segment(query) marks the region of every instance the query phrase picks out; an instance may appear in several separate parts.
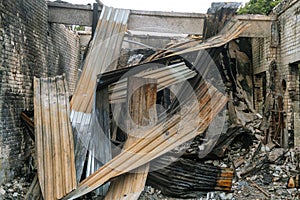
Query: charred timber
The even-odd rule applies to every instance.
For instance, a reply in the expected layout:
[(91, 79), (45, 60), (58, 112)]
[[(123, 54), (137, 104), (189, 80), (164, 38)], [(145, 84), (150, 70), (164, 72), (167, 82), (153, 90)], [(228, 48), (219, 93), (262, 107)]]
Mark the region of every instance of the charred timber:
[(22, 121), (25, 125), (28, 131), (29, 135), (33, 141), (35, 141), (34, 128), (34, 123), (32, 119), (33, 115), (33, 112), (25, 111), (24, 110), (21, 114), (21, 119)]

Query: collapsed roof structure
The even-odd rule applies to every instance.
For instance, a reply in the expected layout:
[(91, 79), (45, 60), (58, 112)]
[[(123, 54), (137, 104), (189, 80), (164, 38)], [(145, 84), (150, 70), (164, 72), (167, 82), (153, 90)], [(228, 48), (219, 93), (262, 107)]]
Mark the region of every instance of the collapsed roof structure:
[[(60, 113), (70, 113), (70, 121), (50, 123), (52, 128), (39, 129), (40, 120), (46, 122), (48, 118), (39, 115), (35, 116), (36, 136), (36, 146), (38, 147), (44, 144), (51, 144), (45, 152), (38, 151), (39, 164), (45, 162), (46, 169), (42, 164), (38, 165), (39, 180), (42, 193), (45, 199), (74, 199), (94, 190), (106, 183), (113, 178), (142, 166), (204, 132), (215, 117), (222, 110), (228, 99), (223, 87), (207, 81), (207, 75), (211, 75), (211, 66), (213, 62), (204, 50), (216, 48), (225, 44), (236, 38), (249, 27), (249, 23), (237, 20), (226, 27), (226, 31), (204, 41), (192, 38), (172, 44), (148, 58), (141, 64), (124, 69), (116, 70), (120, 49), (126, 28), (129, 11), (120, 9), (109, 8), (104, 6), (102, 11), (90, 49), (85, 61), (82, 73), (70, 104), (70, 110), (66, 107), (53, 111), (51, 104), (60, 105), (60, 93), (54, 94), (54, 99), (50, 101), (50, 110), (48, 104), (41, 104), (35, 103), (35, 110), (41, 110), (44, 116), (61, 115)], [(129, 178), (135, 174), (129, 174), (113, 182), (107, 194), (107, 199), (118, 199), (126, 196), (132, 199), (137, 199), (144, 187), (149, 168), (142, 167), (135, 178)], [(129, 109), (122, 114), (125, 125), (126, 123), (127, 140), (120, 154), (112, 158), (110, 139), (110, 107), (119, 105)], [(59, 163), (55, 162), (52, 164), (42, 155), (55, 154), (59, 153), (51, 153), (51, 149), (55, 151), (61, 149), (69, 159), (75, 156), (75, 162), (65, 160), (72, 169), (76, 168), (78, 186), (74, 185), (60, 193), (61, 186), (49, 177), (63, 177), (57, 173), (67, 174), (58, 168)], [(174, 94), (175, 98), (171, 94), (163, 96), (169, 99), (169, 104), (161, 114), (156, 111), (157, 93), (178, 84), (182, 84)], [(68, 129), (72, 123), (75, 144), (68, 144), (69, 151), (61, 146), (64, 142), (58, 140), (56, 131)], [(40, 93), (36, 92), (35, 99), (44, 99), (48, 95), (52, 96), (52, 88), (60, 89), (54, 81), (47, 81), (50, 85), (43, 84)], [(196, 61), (184, 57), (192, 52), (198, 52)], [(87, 170), (83, 175), (87, 177), (81, 181), (87, 151), (89, 152), (86, 166)], [(121, 188), (125, 185), (132, 184), (128, 189)], [(55, 124), (59, 125), (59, 129), (55, 129)], [(129, 122), (135, 117), (137, 121)], [(105, 188), (101, 193), (106, 194)], [(72, 140), (70, 135), (66, 137)], [(35, 88), (41, 87), (36, 84)], [(71, 192), (65, 196), (66, 192)], [(67, 118), (58, 118), (62, 120)]]
[[(130, 14), (128, 10), (110, 8), (103, 6), (90, 48), (84, 63), (83, 71), (71, 100), (70, 109), (61, 89), (65, 86), (58, 84), (65, 81), (63, 77), (44, 79), (35, 79), (35, 116), (36, 143), (38, 162), (38, 179), (41, 190), (44, 199), (74, 199), (96, 190), (97, 194), (104, 195), (106, 199), (137, 199), (144, 188), (149, 173), (149, 183), (157, 186), (162, 183), (161, 190), (167, 194), (179, 197), (196, 197), (191, 193), (211, 188), (218, 190), (229, 191), (232, 185), (233, 171), (227, 168), (218, 168), (208, 169), (208, 167), (183, 158), (177, 159), (182, 153), (175, 154), (172, 150), (180, 147), (200, 135), (211, 135), (199, 147), (201, 154), (196, 156), (204, 157), (211, 153), (217, 156), (222, 156), (231, 142), (242, 132), (252, 131), (259, 126), (263, 117), (255, 111), (251, 92), (246, 88), (251, 86), (247, 73), (239, 74), (240, 67), (247, 64), (247, 55), (241, 51), (234, 40), (242, 36), (251, 37), (255, 29), (263, 24), (273, 25), (275, 17), (271, 16), (237, 16), (228, 21), (217, 35), (205, 38), (199, 37), (190, 37), (168, 44), (164, 49), (157, 51), (152, 55), (134, 65), (119, 69), (117, 63)], [(274, 142), (285, 147), (286, 139), (283, 131), (270, 136)], [(225, 135), (221, 135), (226, 116), (230, 122)], [(194, 177), (184, 174), (188, 167), (196, 168)], [(219, 123), (220, 127), (210, 130), (210, 124)], [(158, 165), (163, 165), (160, 170), (150, 171)], [(263, 36), (269, 32), (261, 29), (259, 33)], [(57, 156), (60, 148), (63, 152), (62, 157)], [(228, 58), (234, 58), (237, 63), (231, 63)], [(249, 173), (246, 168), (239, 176)], [(201, 173), (201, 169), (211, 172), (209, 174)], [(203, 183), (210, 178), (215, 181)], [(33, 126), (27, 118), (29, 128)], [(56, 115), (61, 121), (54, 121)], [(49, 155), (56, 155), (52, 161)], [(179, 185), (172, 185), (176, 179)], [(235, 71), (228, 66), (234, 66)], [(175, 192), (179, 187), (181, 192)], [(52, 180), (51, 176), (58, 177)], [(45, 150), (41, 151), (44, 144)], [(168, 153), (173, 155), (168, 158)], [(67, 137), (69, 142), (65, 143)]]

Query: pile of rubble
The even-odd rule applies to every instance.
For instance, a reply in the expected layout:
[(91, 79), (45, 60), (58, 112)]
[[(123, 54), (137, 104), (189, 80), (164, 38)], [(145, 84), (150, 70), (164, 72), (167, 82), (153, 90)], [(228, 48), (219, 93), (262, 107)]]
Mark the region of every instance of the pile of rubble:
[(261, 143), (257, 143), (248, 150), (250, 152), (244, 151), (244, 155), (237, 156), (237, 154), (232, 155), (236, 169), (237, 179), (233, 186), (234, 196), (237, 199), (288, 199), (299, 199), (300, 195), (299, 184), (299, 153), (297, 149), (285, 150), (281, 148), (271, 148), (272, 145), (262, 145)]
[[(128, 57), (127, 66), (121, 66), (115, 61), (119, 54), (123, 37), (121, 33), (115, 40), (108, 37), (126, 29), (129, 11), (104, 7), (101, 16), (97, 32), (85, 61), (85, 65), (77, 87), (70, 101), (65, 76), (34, 78), (34, 124), (30, 118), (22, 116), (36, 145), (37, 172), (25, 199), (72, 199), (80, 198), (87, 199), (96, 199), (104, 197), (108, 199), (180, 199), (184, 198), (203, 199), (288, 199), (299, 198), (299, 153), (297, 149), (286, 150), (280, 147), (276, 137), (271, 134), (267, 143), (264, 127), (266, 115), (257, 114), (253, 106), (251, 72), (243, 70), (250, 66), (251, 49), (246, 48), (241, 44), (249, 42), (245, 39), (234, 40), (251, 25), (243, 21), (235, 21), (218, 35), (204, 40), (189, 38), (169, 44), (166, 48), (144, 57), (145, 52), (136, 52)], [(8, 187), (2, 188), (3, 195), (10, 194), (15, 198), (24, 194), (15, 183), (12, 189)], [(117, 16), (106, 19), (112, 12)]]
[[(281, 148), (277, 148), (270, 144), (266, 145), (262, 144), (258, 139), (254, 138), (253, 145), (246, 148), (238, 142), (233, 143), (225, 157), (221, 159), (200, 160), (198, 162), (207, 164), (218, 167), (231, 167), (235, 172), (232, 188), (230, 192), (214, 191), (210, 191), (199, 193), (198, 199), (208, 200), (245, 199), (270, 199), (274, 200), (289, 199), (300, 199), (299, 178), (300, 171), (299, 160), (299, 149), (296, 148), (287, 150)], [(144, 200), (165, 199), (170, 200), (174, 198), (164, 196), (161, 191), (150, 186), (146, 186), (145, 189), (139, 199)]]
[(0, 186), (0, 199), (11, 200), (22, 200), (24, 199), (30, 185), (30, 183), (26, 181), (27, 180), (23, 177), (19, 178), (17, 178), (8, 183), (4, 184)]

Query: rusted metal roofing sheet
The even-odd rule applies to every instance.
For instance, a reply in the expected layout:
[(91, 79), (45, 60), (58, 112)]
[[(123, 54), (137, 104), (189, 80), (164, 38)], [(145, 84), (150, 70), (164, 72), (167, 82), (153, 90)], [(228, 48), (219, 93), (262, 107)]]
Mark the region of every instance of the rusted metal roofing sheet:
[(204, 132), (210, 123), (217, 114), (224, 106), (228, 99), (214, 87), (202, 80), (195, 91), (197, 101), (193, 101), (182, 105), (182, 111), (184, 112), (179, 115), (175, 114), (175, 115), (166, 117), (165, 120), (159, 123), (155, 126), (145, 132), (146, 138), (140, 138), (125, 151), (122, 152), (107, 163), (94, 173), (79, 184), (78, 188), (62, 199), (74, 199), (94, 190), (116, 176), (123, 174), (143, 165), (163, 154), (173, 149), (179, 145), (187, 141)]
[[(94, 102), (94, 93), (97, 82), (97, 75), (108, 71), (115, 70), (117, 65), (117, 60), (119, 56), (124, 35), (127, 28), (127, 23), (129, 14), (129, 10), (112, 8), (104, 6), (101, 13), (90, 49), (85, 61), (82, 74), (80, 78), (71, 101), (71, 120), (73, 128), (75, 132), (76, 146), (75, 150), (76, 152), (76, 161), (77, 181), (79, 181), (82, 173), (87, 147), (89, 146), (90, 156), (97, 154), (94, 148), (89, 144), (90, 138), (94, 138), (94, 135), (88, 135), (96, 133), (89, 133), (90, 124), (91, 124), (92, 115), (91, 115)], [(100, 159), (103, 161), (108, 161), (111, 157), (110, 148), (109, 144), (102, 144), (97, 151), (105, 153), (105, 157)], [(101, 166), (94, 166), (93, 158), (89, 158), (90, 163), (88, 164), (87, 175), (93, 172), (95, 168), (99, 167)]]
[[(155, 79), (157, 80), (157, 90), (160, 91), (170, 86), (187, 80), (196, 76), (196, 72), (191, 70), (186, 66), (184, 62), (183, 62), (175, 64), (154, 70), (152, 70), (138, 73), (135, 76), (139, 77)], [(117, 83), (110, 85), (109, 89), (110, 101), (112, 103), (119, 102), (123, 102), (126, 100), (127, 94), (127, 78), (124, 78), (117, 82)]]
[(240, 34), (248, 28), (251, 24), (247, 22), (243, 21), (235, 21), (227, 24), (224, 28), (219, 34), (204, 41), (191, 38), (186, 39), (173, 43), (169, 44), (166, 48), (156, 53), (144, 61), (147, 62), (152, 61), (158, 59), (162, 57), (169, 56), (181, 55), (182, 54), (200, 50), (205, 49), (219, 47), (225, 44), (234, 39), (238, 38)]
[(71, 103), (72, 112), (91, 113), (92, 109), (94, 94), (95, 87), (96, 85), (97, 75), (105, 72), (115, 70), (117, 65), (117, 60), (119, 56), (121, 48), (123, 38), (126, 30), (129, 13), (129, 10), (119, 9), (104, 6), (98, 23), (95, 35), (90, 50), (88, 54), (83, 68), (83, 72), (80, 78), (74, 93)]
[[(141, 138), (136, 141), (127, 149), (108, 162), (94, 173), (79, 184), (78, 188), (67, 195), (62, 199), (73, 199), (81, 196), (95, 189), (109, 181), (110, 179), (130, 171), (147, 163), (153, 159), (171, 150), (177, 146), (187, 141), (204, 132), (210, 123), (217, 114), (224, 106), (227, 102), (227, 98), (213, 86), (201, 79), (199, 85), (194, 89), (197, 99), (196, 101), (186, 101), (184, 105), (180, 105), (182, 113), (179, 115), (174, 112), (168, 114), (155, 126), (145, 131), (146, 138)], [(230, 24), (226, 27), (226, 32), (221, 32), (220, 34), (205, 41), (190, 39), (171, 44), (163, 50), (157, 53), (144, 62), (151, 61), (166, 57), (179, 55), (204, 49), (219, 47), (236, 38), (246, 29), (251, 25), (246, 22), (237, 21), (236, 23)], [(73, 119), (78, 119), (78, 113), (82, 113), (87, 122), (89, 118), (88, 114), (91, 110), (90, 104), (82, 100), (83, 104), (75, 108), (71, 117), (77, 116)], [(124, 92), (126, 88), (126, 79), (125, 81), (113, 85), (120, 93), (115, 96), (111, 95), (111, 101), (115, 98), (123, 99), (126, 95)], [(165, 78), (159, 74), (164, 72), (166, 69), (158, 69), (157, 73), (145, 72), (142, 76), (155, 76), (157, 80)], [(189, 70), (181, 66), (175, 66), (179, 69), (175, 74), (190, 73)], [(88, 95), (88, 88), (82, 88), (82, 94), (81, 98)], [(87, 73), (94, 74), (95, 70)], [(90, 59), (96, 59), (93, 55)], [(105, 71), (98, 70), (100, 73)], [(100, 30), (104, 31), (102, 26)], [(84, 81), (90, 81), (88, 78)], [(94, 82), (96, 85), (96, 78)], [(81, 122), (79, 119), (77, 122)]]
[(35, 140), (37, 159), (37, 163), (38, 177), (44, 199), (47, 200), (59, 199), (77, 187), (76, 178), (74, 156), (74, 149), (72, 129), (69, 119), (69, 100), (66, 81), (64, 76), (58, 76), (54, 78), (34, 78), (34, 112)]

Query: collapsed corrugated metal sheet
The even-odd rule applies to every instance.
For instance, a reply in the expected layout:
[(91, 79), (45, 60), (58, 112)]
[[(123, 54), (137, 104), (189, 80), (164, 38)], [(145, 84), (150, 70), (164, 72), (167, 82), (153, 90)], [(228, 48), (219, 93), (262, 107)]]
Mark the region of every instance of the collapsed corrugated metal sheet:
[[(178, 60), (176, 60), (176, 64), (171, 64), (174, 62), (167, 63), (170, 65), (166, 66), (163, 64), (155, 63), (149, 64), (145, 64), (145, 66), (135, 66), (128, 71), (129, 68), (108, 72), (99, 76), (100, 79), (98, 84), (97, 94), (109, 85), (104, 83), (101, 81), (107, 82), (106, 83), (114, 80), (118, 80), (117, 82), (110, 85), (109, 94), (110, 92), (110, 103), (116, 105), (114, 104), (124, 103), (124, 101), (128, 100), (128, 91), (130, 87), (128, 82), (128, 78), (130, 79), (134, 78), (146, 80), (152, 80), (156, 82), (157, 86), (157, 91), (160, 91), (168, 87), (178, 83), (184, 82), (196, 76), (196, 72), (188, 68), (185, 63)], [(145, 181), (148, 173), (148, 166), (142, 166), (142, 168), (135, 169), (133, 173), (127, 175), (116, 179), (110, 186), (109, 190), (104, 199), (121, 199), (126, 193), (126, 198), (133, 199), (137, 199), (140, 193), (144, 188)], [(150, 98), (150, 94), (144, 93), (139, 100), (150, 99), (146, 102), (156, 102), (156, 98)], [(123, 148), (129, 147), (131, 145), (132, 141), (129, 134), (126, 142)], [(136, 104), (143, 108), (143, 112), (148, 113), (143, 105), (141, 101), (136, 102)], [(113, 130), (113, 137), (115, 140), (116, 129)], [(126, 117), (125, 112), (122, 112), (122, 118)], [(133, 132), (127, 129), (127, 132), (131, 133)], [(103, 80), (102, 77), (108, 77)], [(131, 143), (127, 143), (128, 139)], [(116, 115), (119, 116), (119, 111)]]
[[(174, 64), (172, 65), (157, 69), (143, 72), (141, 72), (135, 75), (137, 77), (149, 78), (156, 79), (157, 81), (157, 90), (160, 91), (172, 85), (185, 81), (194, 77), (197, 73), (188, 68), (185, 64), (186, 63), (181, 62), (181, 63)], [(116, 83), (110, 85), (109, 89), (110, 101), (112, 103), (125, 101), (127, 96), (127, 78), (123, 78), (125, 79), (122, 79)]]
[(93, 104), (94, 92), (96, 84), (97, 76), (98, 74), (102, 73), (116, 69), (116, 62), (119, 56), (124, 35), (127, 27), (127, 23), (129, 14), (129, 10), (120, 9), (116, 9), (109, 7), (104, 6), (102, 10), (93, 41), (85, 62), (83, 69), (83, 72), (80, 78), (71, 101), (71, 106), (73, 117), (76, 119), (75, 112), (87, 113), (91, 113)]
[[(126, 102), (128, 109), (128, 114), (123, 114), (123, 116), (128, 116), (125, 118), (132, 120), (127, 120), (127, 126), (126, 130), (127, 134), (127, 139), (123, 147), (124, 152), (141, 137), (148, 137), (145, 133), (145, 127), (153, 126), (155, 124), (157, 117), (156, 118), (157, 112), (156, 106), (157, 100), (157, 80), (150, 78), (138, 77), (134, 76), (129, 78), (128, 83), (127, 95)], [(148, 163), (140, 167), (123, 176), (118, 177), (111, 183), (108, 191), (105, 197), (106, 200), (117, 199), (123, 199), (126, 195), (126, 199), (137, 199), (143, 190), (146, 182), (149, 168), (149, 164)]]
[[(157, 157), (173, 149), (177, 146), (189, 140), (202, 133), (208, 126), (218, 112), (223, 108), (227, 101), (227, 98), (214, 87), (202, 80), (195, 90), (197, 101), (187, 101), (184, 105), (180, 105), (181, 109), (181, 114), (168, 115), (154, 127), (145, 131), (146, 138), (140, 138), (125, 151), (121, 153), (103, 166), (93, 174), (80, 183), (79, 187), (64, 198), (65, 199), (73, 199), (81, 196), (99, 187), (114, 177), (121, 175), (147, 163)], [(187, 100), (193, 98), (190, 98), (192, 94), (187, 93), (185, 97)]]
[(35, 143), (36, 147), (38, 176), (39, 181), (44, 199), (47, 200), (59, 199), (77, 187), (76, 178), (74, 156), (74, 151), (73, 136), (71, 126), (69, 119), (70, 112), (69, 109), (69, 100), (66, 81), (64, 76), (58, 76), (54, 78), (34, 78), (34, 120), (36, 139)]
[(186, 39), (181, 41), (170, 44), (164, 49), (156, 53), (144, 61), (147, 62), (151, 61), (167, 56), (172, 56), (179, 55), (199, 50), (204, 49), (219, 47), (229, 42), (234, 39), (235, 39), (244, 31), (248, 28), (249, 28), (250, 24), (247, 22), (239, 21), (235, 21), (231, 23), (228, 23), (222, 30), (219, 34), (204, 41), (190, 38), (191, 39)]
[[(127, 149), (103, 166), (93, 174), (80, 183), (79, 188), (67, 195), (64, 199), (73, 199), (83, 195), (97, 188), (113, 178), (134, 169), (167, 152), (179, 145), (193, 138), (197, 135), (203, 133), (217, 113), (222, 109), (228, 99), (211, 85), (202, 80), (195, 90), (197, 97), (197, 101), (193, 102), (186, 101), (182, 109), (184, 115), (174, 114), (173, 110), (154, 127), (146, 131), (147, 138), (143, 138), (139, 139), (131, 145)], [(229, 25), (226, 32), (209, 39), (204, 42), (192, 39), (170, 45), (165, 49), (150, 57), (146, 62), (168, 57), (175, 56), (204, 49), (212, 48), (221, 46), (233, 39), (237, 38), (239, 34), (249, 27), (249, 24), (245, 22), (237, 22)], [(116, 84), (113, 84), (111, 88), (115, 87), (116, 90), (110, 89), (110, 99), (112, 103), (115, 100), (123, 100), (127, 97), (126, 90), (126, 79), (125, 79)], [(157, 69), (156, 73), (152, 72), (145, 72), (142, 77), (146, 76), (160, 80), (163, 84), (169, 78), (176, 82), (177, 80), (171, 75), (168, 77), (160, 76), (160, 73), (164, 73), (164, 70), (168, 71), (167, 67), (161, 69)], [(193, 71), (177, 64), (174, 68), (181, 68), (173, 74), (189, 74), (190, 79), (194, 76)], [(91, 118), (87, 115), (81, 115), (76, 115), (82, 117), (87, 121)], [(116, 74), (121, 75), (123, 72), (117, 70)], [(182, 94), (187, 98), (186, 94)], [(195, 109), (196, 106), (200, 109)]]
[(213, 166), (208, 164), (204, 164), (196, 160), (188, 159), (181, 158), (177, 159), (171, 156), (161, 156), (151, 162), (151, 171), (148, 176), (147, 184), (162, 191), (163, 194), (169, 197), (180, 198), (199, 199), (199, 193), (206, 191), (213, 191), (217, 190), (226, 191), (231, 191), (232, 186), (232, 182), (234, 175), (233, 169), (228, 168), (224, 168)]
[[(88, 162), (89, 160), (88, 167), (86, 174), (87, 176), (101, 166), (111, 158), (110, 144), (108, 143), (99, 144), (96, 140), (90, 139), (94, 137), (99, 138), (98, 132), (91, 133), (91, 129), (97, 125), (97, 120), (92, 120), (92, 115), (91, 115), (94, 102), (94, 93), (97, 81), (97, 75), (111, 70), (115, 70), (117, 65), (117, 60), (119, 56), (124, 35), (127, 28), (127, 23), (129, 14), (129, 10), (119, 9), (104, 6), (97, 26), (92, 44), (84, 64), (83, 71), (78, 83), (71, 102), (71, 119), (75, 137), (76, 144), (75, 149), (76, 163), (77, 181), (80, 180), (86, 156), (86, 151), (88, 146), (90, 152)], [(100, 158), (98, 161), (94, 161), (95, 157)], [(94, 122), (93, 127), (91, 127), (92, 121)]]

